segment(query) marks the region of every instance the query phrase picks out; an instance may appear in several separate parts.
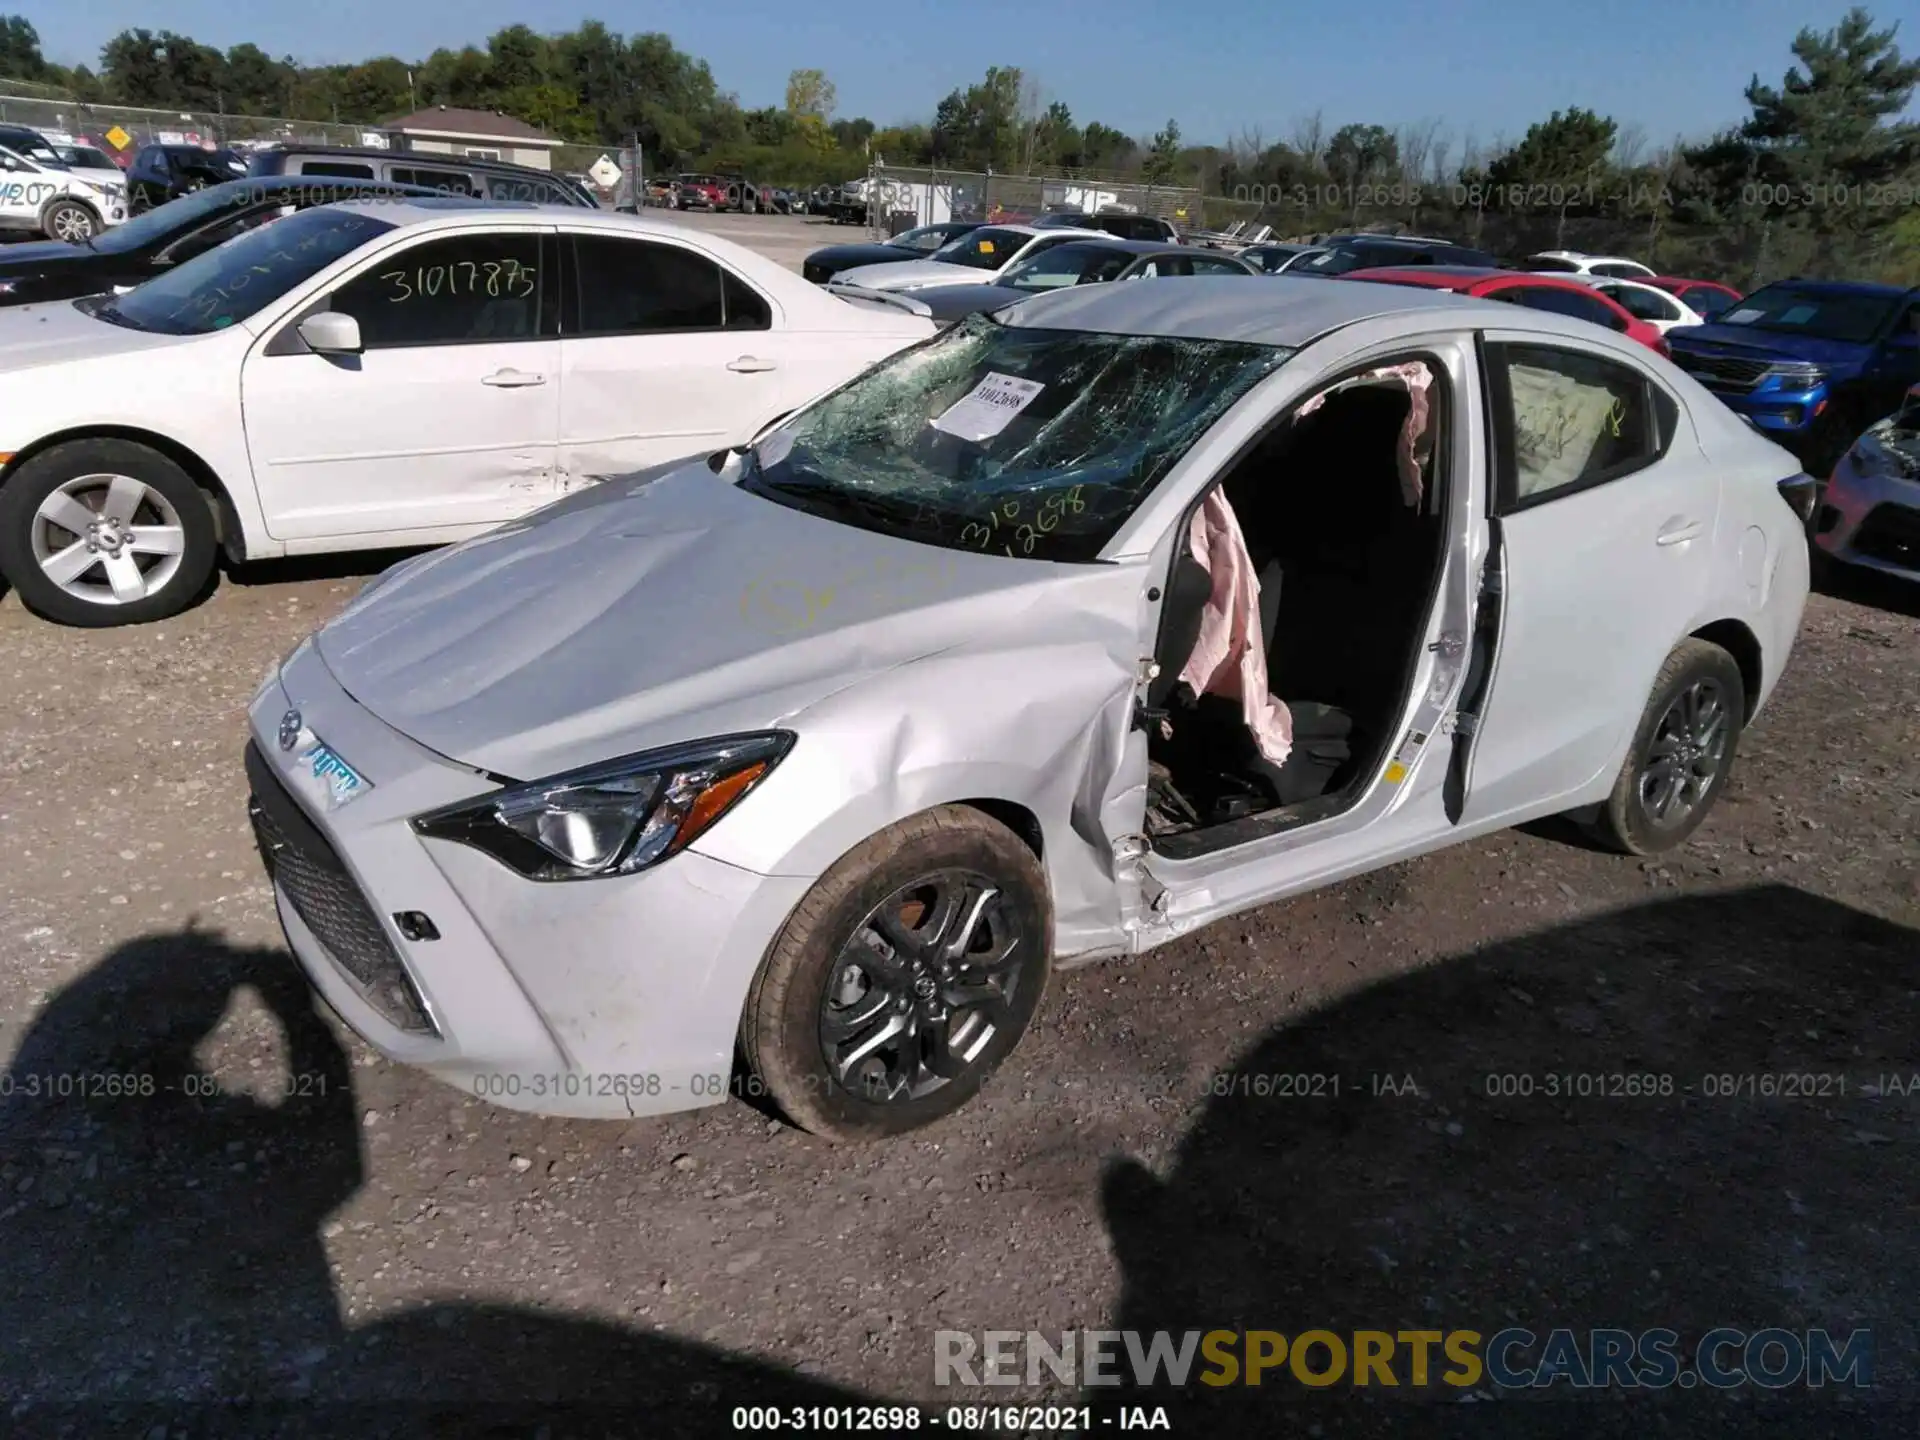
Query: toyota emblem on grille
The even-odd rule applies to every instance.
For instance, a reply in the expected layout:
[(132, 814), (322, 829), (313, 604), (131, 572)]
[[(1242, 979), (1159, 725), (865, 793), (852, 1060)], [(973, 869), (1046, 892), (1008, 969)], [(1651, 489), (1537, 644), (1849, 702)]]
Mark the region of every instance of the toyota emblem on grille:
[(295, 746), (303, 726), (303, 719), (298, 709), (290, 709), (283, 715), (278, 728), (278, 745), (284, 751), (291, 751)]

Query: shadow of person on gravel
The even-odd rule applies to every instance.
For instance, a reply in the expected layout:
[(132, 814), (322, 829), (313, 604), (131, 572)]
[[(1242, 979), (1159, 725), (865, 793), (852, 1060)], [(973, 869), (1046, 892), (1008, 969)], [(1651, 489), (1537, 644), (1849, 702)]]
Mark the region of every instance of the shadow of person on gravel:
[[(349, 1060), (316, 1006), (295, 962), (281, 950), (240, 948), (195, 932), (147, 937), (125, 945), (52, 999), (24, 1038), (0, 1088), (0, 1403), (0, 1426), (8, 1436), (132, 1434), (219, 1435), (597, 1435), (700, 1436), (732, 1433), (734, 1405), (857, 1405), (862, 1396), (702, 1346), (503, 1306), (436, 1304), (359, 1326), (345, 1321), (319, 1228), (366, 1177)], [(285, 1070), (261, 1072), (254, 1093), (237, 1093), (231, 1066), (221, 1068), (224, 1094), (198, 1056), (244, 991), (263, 1002), (284, 1037)]]
[[(1402, 1346), (1397, 1389), (1339, 1383), (1311, 1390), (1280, 1365), (1260, 1385), (1094, 1392), (1101, 1408), (1164, 1403), (1178, 1433), (1378, 1435), (1451, 1420), (1528, 1436), (1733, 1435), (1768, 1420), (1795, 1436), (1913, 1434), (1920, 1252), (1912, 1198), (1920, 1189), (1920, 1094), (1871, 1094), (1882, 1075), (1920, 1073), (1914, 1013), (1920, 932), (1790, 888), (1768, 887), (1655, 902), (1499, 944), (1383, 983), (1272, 1033), (1244, 1057), (1187, 1134), (1164, 1181), (1130, 1160), (1108, 1171), (1102, 1200), (1125, 1283), (1115, 1329), (1387, 1332), (1617, 1327), (1678, 1331), (1681, 1362), (1711, 1327), (1874, 1332), (1874, 1385), (1571, 1396), (1571, 1383), (1496, 1396), (1483, 1378), (1474, 1397), (1507, 1403), (1458, 1408), (1469, 1392), (1443, 1384), (1414, 1392)], [(1794, 1097), (1749, 1095), (1773, 1077), (1797, 1077)], [(1652, 1096), (1628, 1094), (1625, 1076), (1652, 1077)], [(1328, 1370), (1329, 1351), (1313, 1348), (1309, 1372)], [(1432, 1376), (1452, 1368), (1435, 1349)]]

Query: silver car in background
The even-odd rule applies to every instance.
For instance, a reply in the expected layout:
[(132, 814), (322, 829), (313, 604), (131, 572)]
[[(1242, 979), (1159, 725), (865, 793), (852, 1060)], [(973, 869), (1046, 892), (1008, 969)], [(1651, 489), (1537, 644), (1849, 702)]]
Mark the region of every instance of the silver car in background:
[(1868, 428), (1841, 458), (1823, 492), (1811, 531), (1812, 542), (1822, 557), (1920, 582), (1920, 384), (1909, 389), (1899, 410)]
[(1054, 966), (1140, 953), (1245, 909), (1547, 814), (1572, 813), (1615, 849), (1648, 855), (1681, 843), (1706, 816), (1790, 654), (1808, 587), (1803, 522), (1779, 492), (1807, 484), (1789, 458), (1649, 349), (1572, 318), (1404, 287), (1278, 279), (1074, 286), (963, 323), (882, 363), (738, 449), (599, 484), (487, 535), (394, 567), (267, 677), (250, 706), (252, 817), (292, 950), (331, 1005), (384, 1053), (512, 1108), (624, 1119), (764, 1094), (803, 1127), (840, 1140), (890, 1135), (939, 1119), (974, 1095), (1028, 1027)]

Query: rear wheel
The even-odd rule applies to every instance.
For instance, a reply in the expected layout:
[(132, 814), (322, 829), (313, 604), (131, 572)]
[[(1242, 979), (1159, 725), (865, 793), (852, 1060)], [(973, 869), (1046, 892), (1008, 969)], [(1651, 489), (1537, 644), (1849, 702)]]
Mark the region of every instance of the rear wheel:
[(1687, 639), (1670, 654), (1658, 677), (1635, 734), (1631, 750), (1612, 792), (1590, 825), (1597, 839), (1620, 852), (1644, 856), (1665, 852), (1683, 843), (1704, 820), (1730, 774), (1745, 716), (1745, 686), (1739, 667), (1726, 651), (1704, 640)]
[(807, 1130), (835, 1140), (871, 1140), (917, 1128), (951, 1113), (971, 1098), (1024, 1034), (1049, 977), (1052, 916), (1044, 872), (1032, 850), (1000, 822), (966, 806), (942, 806), (882, 831), (838, 861), (804, 898), (773, 944), (746, 1000), (741, 1040), (747, 1063), (786, 1116)]
[(144, 445), (118, 440), (80, 440), (54, 446), (25, 462), (0, 488), (0, 570), (32, 611), (62, 624), (93, 628), (144, 623), (168, 617), (188, 607), (203, 593), (215, 567), (217, 536), (205, 494), (175, 462)]

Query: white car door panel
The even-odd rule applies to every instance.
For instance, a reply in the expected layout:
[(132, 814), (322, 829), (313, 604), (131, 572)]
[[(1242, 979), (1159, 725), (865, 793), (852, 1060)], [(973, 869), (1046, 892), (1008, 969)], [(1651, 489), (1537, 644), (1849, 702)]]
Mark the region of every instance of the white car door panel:
[(272, 337), (249, 354), (242, 372), (242, 401), (249, 449), (268, 533), (282, 541), (497, 524), (537, 507), (553, 497), (561, 394), (560, 341), (549, 336), (541, 230), (462, 232), (384, 253), (335, 287), (323, 306), (354, 316), (365, 348), (357, 355), (320, 355)]
[(600, 478), (743, 442), (781, 410), (794, 370), (785, 319), (765, 296), (701, 251), (660, 239), (603, 235), (568, 236), (567, 301), (560, 351), (561, 395), (559, 426), (561, 487), (568, 490)]
[(1526, 810), (1538, 814), (1581, 803), (1611, 784), (1613, 763), (1641, 713), (1661, 664), (1708, 592), (1720, 486), (1678, 404), (1641, 368), (1558, 339), (1489, 333), (1487, 354), (1498, 447), (1498, 533), (1504, 555), (1501, 618), (1485, 710), (1473, 720), (1471, 775), (1463, 812), (1468, 824)]

